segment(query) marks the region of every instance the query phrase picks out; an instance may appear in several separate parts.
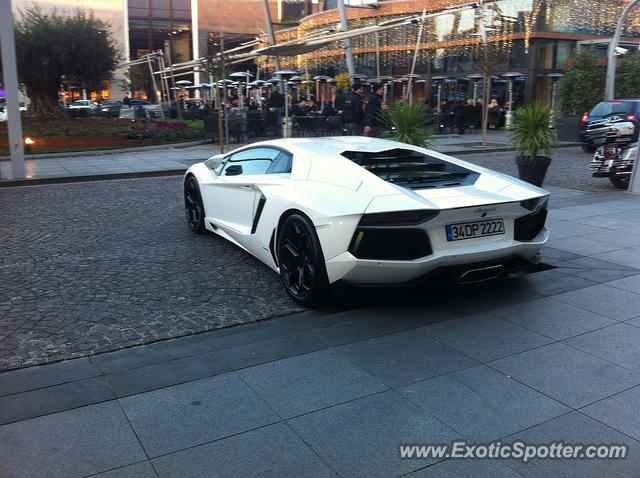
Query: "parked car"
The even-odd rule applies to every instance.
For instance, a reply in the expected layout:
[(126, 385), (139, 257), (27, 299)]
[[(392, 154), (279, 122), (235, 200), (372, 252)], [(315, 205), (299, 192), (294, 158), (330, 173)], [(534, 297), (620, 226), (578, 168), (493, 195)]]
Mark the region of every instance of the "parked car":
[(617, 116), (623, 119), (633, 121), (637, 126), (640, 121), (640, 99), (617, 99), (603, 101), (599, 103), (588, 113), (583, 115), (580, 128), (580, 140), (583, 144), (583, 148), (585, 152), (594, 153), (597, 147), (589, 138), (587, 134), (587, 127), (595, 121)]
[(69, 114), (73, 117), (84, 117), (95, 116), (98, 111), (98, 104), (90, 100), (75, 100), (68, 108)]
[(98, 105), (94, 102), (90, 100), (75, 100), (69, 107), (69, 109), (88, 109), (92, 110), (96, 109)]
[(100, 106), (100, 112), (101, 116), (112, 117), (118, 117), (121, 109), (123, 105), (121, 101), (113, 100), (108, 100), (102, 102)]
[(138, 106), (150, 105), (154, 104), (146, 100), (138, 99), (132, 99), (130, 100), (130, 104), (133, 108), (133, 106)]
[(192, 231), (200, 233), (208, 230), (225, 238), (253, 255), (281, 275), (285, 289), (294, 301), (306, 306), (318, 305), (326, 297), (332, 284), (338, 281), (367, 285), (403, 285), (425, 280), (471, 283), (494, 279), (539, 262), (539, 251), (548, 240), (549, 232), (545, 227), (549, 194), (544, 190), (519, 180), (431, 150), (387, 140), (362, 137), (334, 137), (330, 138), (292, 138), (256, 143), (191, 166), (185, 175), (183, 184), (187, 222)]

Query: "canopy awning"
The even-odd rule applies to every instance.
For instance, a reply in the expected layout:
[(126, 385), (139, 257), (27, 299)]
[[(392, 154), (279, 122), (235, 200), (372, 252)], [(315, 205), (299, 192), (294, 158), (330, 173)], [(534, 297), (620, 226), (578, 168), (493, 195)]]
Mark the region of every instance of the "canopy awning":
[(295, 56), (317, 50), (333, 42), (355, 37), (379, 32), (420, 21), (420, 15), (412, 15), (387, 21), (379, 24), (346, 31), (342, 31), (328, 34), (319, 34), (315, 36), (284, 42), (243, 53), (228, 56), (228, 60), (232, 63), (240, 62), (260, 56)]

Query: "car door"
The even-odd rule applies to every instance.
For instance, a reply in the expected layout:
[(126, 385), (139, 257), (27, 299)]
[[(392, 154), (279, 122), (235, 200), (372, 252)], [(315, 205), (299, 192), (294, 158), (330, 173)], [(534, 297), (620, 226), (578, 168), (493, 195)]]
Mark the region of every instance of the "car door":
[(281, 151), (271, 148), (259, 147), (245, 150), (229, 156), (221, 166), (217, 177), (210, 183), (204, 185), (205, 209), (208, 217), (222, 227), (229, 228), (243, 234), (250, 234), (254, 215), (260, 195), (258, 185)]

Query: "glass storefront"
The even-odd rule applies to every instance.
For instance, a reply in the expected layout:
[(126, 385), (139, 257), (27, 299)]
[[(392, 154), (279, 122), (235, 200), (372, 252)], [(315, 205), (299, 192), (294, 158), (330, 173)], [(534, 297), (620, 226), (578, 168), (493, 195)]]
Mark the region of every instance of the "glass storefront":
[(175, 43), (176, 57), (191, 59), (190, 49), (191, 39), (190, 31), (191, 17), (191, 5), (190, 0), (128, 0), (130, 57), (132, 59), (155, 50), (165, 50), (166, 41), (170, 40)]

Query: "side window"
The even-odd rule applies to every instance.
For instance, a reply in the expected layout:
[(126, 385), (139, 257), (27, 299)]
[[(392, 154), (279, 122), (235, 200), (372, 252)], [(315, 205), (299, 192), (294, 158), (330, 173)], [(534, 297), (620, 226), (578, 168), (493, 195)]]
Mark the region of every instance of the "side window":
[(280, 152), (271, 165), (265, 174), (282, 174), (291, 173), (292, 165), (292, 156), (288, 153)]
[(280, 151), (268, 148), (255, 148), (253, 149), (245, 150), (232, 155), (225, 164), (222, 171), (222, 176), (247, 175), (254, 175), (265, 174), (276, 158), (280, 153)]

